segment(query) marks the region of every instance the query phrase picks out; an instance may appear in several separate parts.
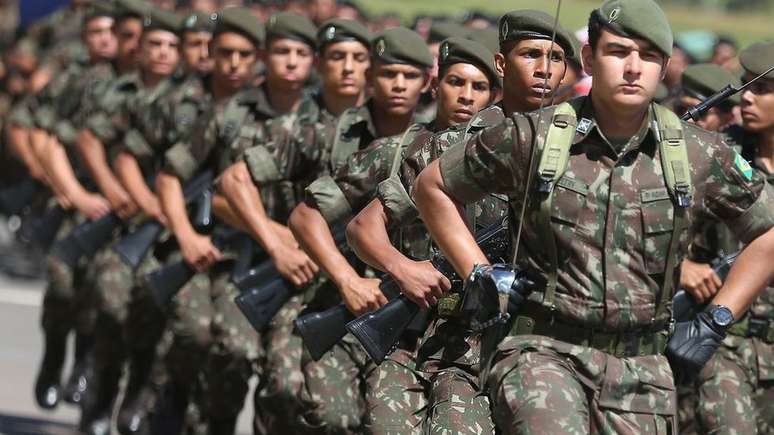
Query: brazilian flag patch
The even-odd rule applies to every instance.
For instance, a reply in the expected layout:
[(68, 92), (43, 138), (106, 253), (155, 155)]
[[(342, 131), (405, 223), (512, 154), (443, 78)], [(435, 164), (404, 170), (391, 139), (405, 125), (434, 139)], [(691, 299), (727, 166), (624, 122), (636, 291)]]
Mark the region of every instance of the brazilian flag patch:
[(753, 170), (748, 161), (739, 154), (736, 154), (735, 164), (739, 170), (744, 176), (748, 181), (752, 180)]

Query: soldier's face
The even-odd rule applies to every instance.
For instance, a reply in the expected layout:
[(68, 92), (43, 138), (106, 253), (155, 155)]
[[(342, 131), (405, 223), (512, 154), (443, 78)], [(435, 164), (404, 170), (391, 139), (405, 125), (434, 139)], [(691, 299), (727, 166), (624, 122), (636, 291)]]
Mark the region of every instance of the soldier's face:
[(121, 63), (130, 64), (136, 62), (139, 49), (139, 43), (142, 32), (142, 21), (135, 18), (124, 18), (116, 23), (114, 30), (118, 44), (118, 52), (117, 57)]
[(297, 90), (301, 89), (306, 81), (309, 77), (314, 60), (314, 54), (311, 47), (305, 43), (291, 39), (285, 38), (273, 38), (268, 44), (266, 63), (266, 78), (268, 86), (280, 89)]
[[(741, 102), (741, 110), (743, 123), (745, 129), (755, 133), (770, 133), (774, 132), (774, 80), (770, 79), (761, 79), (751, 85), (743, 92)], [(745, 82), (751, 80), (755, 77), (750, 74), (746, 74), (742, 81)]]
[(118, 47), (117, 40), (112, 31), (113, 19), (109, 17), (97, 17), (86, 22), (83, 31), (83, 38), (91, 59), (105, 60), (115, 58)]
[(587, 73), (593, 76), (592, 97), (596, 103), (613, 109), (618, 108), (628, 110), (634, 108), (638, 109), (649, 104), (656, 92), (658, 84), (662, 79), (668, 61), (663, 54), (647, 41), (639, 39), (633, 39), (616, 35), (603, 29), (595, 51), (587, 44), (583, 49), (584, 67)]
[(232, 90), (237, 90), (244, 86), (252, 76), (252, 68), (256, 60), (257, 54), (255, 45), (247, 38), (239, 33), (229, 32), (225, 32), (218, 35), (213, 41), (212, 48), (212, 52), (214, 60), (213, 79), (224, 86)]
[(387, 64), (375, 59), (369, 72), (370, 80), (373, 90), (373, 101), (381, 109), (394, 116), (404, 116), (413, 112), (417, 105), (421, 94), (426, 91), (430, 84), (428, 71), (412, 65), (402, 64)]
[(370, 58), (368, 48), (358, 41), (344, 41), (330, 44), (326, 46), (319, 62), (319, 70), (325, 90), (341, 96), (356, 96), (364, 92), (366, 81), (366, 72), (370, 64)]
[(497, 68), (503, 78), (506, 97), (517, 110), (524, 111), (538, 110), (542, 100), (545, 105), (551, 104), (551, 99), (558, 88), (566, 71), (565, 54), (561, 46), (555, 43), (552, 48), (551, 40), (531, 39), (525, 39), (512, 44), (505, 54), (499, 53), (495, 56)]
[(437, 120), (442, 128), (448, 127), (469, 121), (473, 116), (490, 103), (493, 95), (489, 79), (480, 69), (471, 64), (457, 63), (448, 67), (440, 79), (437, 90), (437, 101), (438, 109)]
[(208, 32), (185, 32), (182, 39), (181, 51), (183, 59), (189, 69), (203, 75), (212, 72), (214, 61), (210, 55), (210, 45), (212, 38), (212, 34)]
[(179, 37), (173, 33), (163, 30), (152, 30), (143, 34), (141, 61), (144, 71), (159, 76), (170, 76), (177, 68), (180, 57), (179, 52)]

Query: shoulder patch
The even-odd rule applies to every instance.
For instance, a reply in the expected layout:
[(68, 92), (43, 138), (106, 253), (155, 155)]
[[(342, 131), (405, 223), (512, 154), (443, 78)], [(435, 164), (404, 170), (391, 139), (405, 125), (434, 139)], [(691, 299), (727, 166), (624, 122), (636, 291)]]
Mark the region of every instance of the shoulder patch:
[(748, 161), (741, 156), (737, 152), (735, 160), (735, 165), (747, 180), (750, 181), (752, 180), (753, 170)]

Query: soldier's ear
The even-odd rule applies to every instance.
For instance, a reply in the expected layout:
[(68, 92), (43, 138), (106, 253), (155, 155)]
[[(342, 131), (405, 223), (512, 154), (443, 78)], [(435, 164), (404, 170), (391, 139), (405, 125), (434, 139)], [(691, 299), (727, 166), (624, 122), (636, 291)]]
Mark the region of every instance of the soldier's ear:
[(584, 44), (581, 51), (583, 68), (584, 72), (589, 76), (593, 76), (593, 59), (594, 61), (593, 51), (592, 47), (588, 44)]
[(425, 81), (424, 85), (422, 89), (422, 93), (424, 93), (428, 91), (431, 87), (432, 84), (433, 86), (433, 80), (430, 73), (429, 69), (426, 69), (424, 73)]
[(667, 57), (663, 65), (661, 73), (661, 77), (660, 78), (662, 82), (664, 80), (669, 66), (671, 62), (671, 57)]
[(504, 72), (505, 64), (505, 56), (501, 53), (499, 52), (495, 54), (495, 67), (497, 72), (500, 77), (504, 77), (505, 75), (505, 70)]

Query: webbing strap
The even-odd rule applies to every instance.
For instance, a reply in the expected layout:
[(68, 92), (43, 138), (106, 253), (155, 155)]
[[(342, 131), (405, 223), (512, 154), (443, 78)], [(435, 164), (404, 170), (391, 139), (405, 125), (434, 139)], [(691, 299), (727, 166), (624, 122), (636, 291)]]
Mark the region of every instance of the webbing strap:
[(675, 113), (664, 107), (653, 103), (653, 111), (658, 133), (659, 150), (663, 173), (667, 188), (673, 197), (674, 208), (673, 231), (669, 247), (660, 298), (657, 303), (654, 320), (658, 321), (663, 317), (670, 302), (674, 291), (674, 273), (677, 266), (677, 252), (680, 235), (686, 224), (686, 212), (691, 203), (692, 187), (690, 176), (690, 166), (687, 153), (687, 147), (683, 134), (682, 123)]
[(551, 208), (554, 187), (566, 170), (577, 122), (575, 109), (568, 103), (564, 103), (556, 107), (546, 135), (545, 144), (541, 152), (537, 173), (536, 190), (541, 197), (537, 213), (538, 231), (545, 244), (549, 265), (547, 272), (547, 284), (544, 294), (544, 305), (553, 309), (558, 276), (558, 258), (556, 242), (551, 224)]
[(331, 156), (330, 158), (332, 173), (335, 173), (346, 161), (348, 157), (358, 149), (358, 143), (351, 140), (347, 141), (343, 137), (347, 130), (352, 127), (351, 117), (357, 114), (346, 110), (339, 118), (337, 125), (331, 150)]

